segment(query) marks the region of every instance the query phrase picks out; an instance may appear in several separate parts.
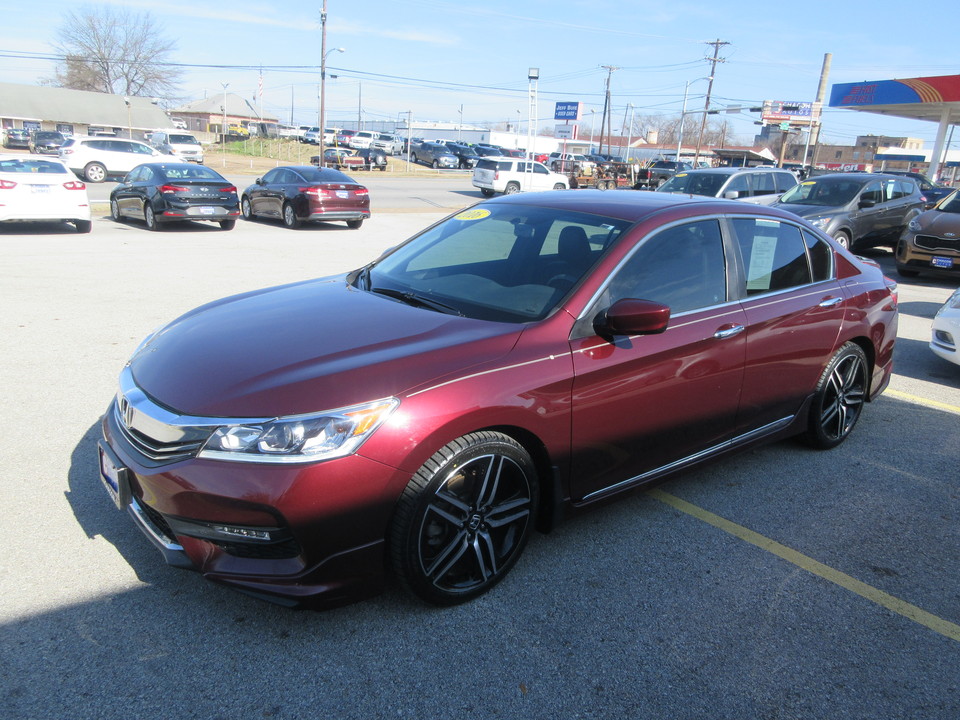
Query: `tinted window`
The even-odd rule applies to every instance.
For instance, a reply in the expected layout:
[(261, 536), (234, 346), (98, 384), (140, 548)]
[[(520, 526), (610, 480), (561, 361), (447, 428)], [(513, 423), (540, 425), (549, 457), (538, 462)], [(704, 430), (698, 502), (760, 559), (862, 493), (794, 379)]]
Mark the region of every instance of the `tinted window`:
[(753, 295), (786, 289), (812, 282), (806, 254), (806, 245), (798, 227), (773, 220), (753, 218), (740, 218), (733, 221), (746, 275), (746, 295)]
[(634, 298), (654, 301), (670, 306), (672, 315), (722, 303), (726, 301), (726, 270), (721, 235), (718, 220), (707, 220), (676, 226), (663, 231), (647, 239), (618, 272), (611, 282), (607, 299), (611, 303), (624, 298)]
[(771, 173), (776, 177), (777, 192), (782, 192), (791, 188), (797, 184), (797, 179), (792, 173), (786, 172)]
[(279, 177), (281, 173), (281, 169), (276, 168), (267, 172), (262, 178), (264, 183), (272, 184), (277, 182)]
[(752, 175), (753, 191), (753, 196), (761, 195), (774, 194), (776, 191), (774, 173), (770, 172), (759, 172)]
[(688, 194), (702, 195), (716, 197), (722, 186), (730, 178), (730, 173), (698, 172), (689, 172), (676, 175), (658, 189), (664, 192), (674, 192)]
[(833, 252), (828, 243), (805, 231), (803, 233), (804, 240), (807, 247), (813, 282), (819, 282), (831, 279), (833, 276)]

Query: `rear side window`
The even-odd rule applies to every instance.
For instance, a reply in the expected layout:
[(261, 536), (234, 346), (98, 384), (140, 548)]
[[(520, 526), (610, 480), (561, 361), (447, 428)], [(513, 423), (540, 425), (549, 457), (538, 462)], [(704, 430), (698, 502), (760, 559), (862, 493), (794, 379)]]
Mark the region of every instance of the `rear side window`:
[(804, 240), (807, 247), (813, 282), (820, 282), (832, 279), (833, 275), (833, 252), (828, 243), (805, 231), (803, 233)]
[(748, 296), (783, 290), (811, 283), (811, 272), (808, 264), (806, 244), (798, 227), (773, 220), (754, 218), (741, 218), (732, 220), (735, 230), (746, 275), (746, 292)]
[(753, 195), (758, 196), (772, 194), (776, 193), (774, 173), (766, 172), (758, 172), (752, 175), (753, 189)]

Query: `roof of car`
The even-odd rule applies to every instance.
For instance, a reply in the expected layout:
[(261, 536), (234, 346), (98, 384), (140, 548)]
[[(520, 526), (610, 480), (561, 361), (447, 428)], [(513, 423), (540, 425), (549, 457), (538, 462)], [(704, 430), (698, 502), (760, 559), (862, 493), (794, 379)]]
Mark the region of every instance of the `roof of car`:
[(608, 216), (633, 222), (639, 221), (661, 211), (683, 207), (691, 208), (700, 207), (704, 213), (729, 212), (739, 214), (747, 213), (796, 220), (796, 216), (791, 213), (763, 206), (748, 204), (735, 200), (728, 200), (702, 196), (653, 192), (612, 192), (597, 190), (577, 190), (573, 191), (552, 191), (506, 195), (487, 200), (483, 204), (500, 203), (538, 206)]

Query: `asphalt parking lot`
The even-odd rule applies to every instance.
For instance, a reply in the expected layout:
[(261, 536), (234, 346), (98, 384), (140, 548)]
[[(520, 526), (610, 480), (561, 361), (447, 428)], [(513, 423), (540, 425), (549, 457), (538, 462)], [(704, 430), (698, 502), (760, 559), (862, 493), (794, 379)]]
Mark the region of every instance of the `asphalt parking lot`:
[[(748, 452), (599, 509), (534, 538), (517, 567), (494, 591), (467, 605), (446, 609), (425, 608), (393, 587), (379, 598), (329, 612), (292, 611), (262, 603), (168, 566), (100, 487), (95, 449), (99, 418), (113, 394), (119, 369), (144, 335), (186, 310), (230, 293), (337, 272), (358, 266), (450, 211), (480, 199), (463, 178), (413, 191), (397, 185), (387, 211), (375, 216), (354, 232), (338, 222), (291, 231), (271, 222), (241, 223), (230, 233), (203, 224), (159, 233), (98, 217), (89, 236), (58, 227), (0, 227), (0, 357), (5, 391), (0, 398), (5, 436), (0, 444), (0, 571), (4, 580), (0, 617), (0, 717), (19, 718), (562, 718), (701, 718), (741, 720), (949, 718), (960, 717), (960, 486), (960, 368), (936, 358), (926, 347), (931, 317), (957, 284), (925, 278), (900, 283), (901, 318), (894, 379), (888, 392), (868, 408), (853, 436), (836, 451), (814, 452), (788, 441)], [(874, 256), (892, 274), (892, 257), (880, 251)]]

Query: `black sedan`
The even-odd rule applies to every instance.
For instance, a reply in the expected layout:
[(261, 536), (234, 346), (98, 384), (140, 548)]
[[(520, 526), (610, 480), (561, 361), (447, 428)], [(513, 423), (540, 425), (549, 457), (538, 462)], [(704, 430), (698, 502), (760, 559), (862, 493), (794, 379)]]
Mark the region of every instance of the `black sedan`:
[(351, 229), (360, 228), (364, 220), (370, 216), (370, 206), (368, 189), (345, 174), (335, 169), (309, 166), (287, 166), (272, 169), (243, 191), (241, 199), (241, 211), (245, 219), (250, 220), (260, 217), (281, 219), (288, 228), (296, 228), (306, 221), (344, 220)]
[(191, 163), (171, 163), (144, 163), (132, 169), (110, 194), (111, 217), (118, 222), (127, 218), (145, 221), (149, 230), (159, 230), (164, 223), (197, 220), (217, 221), (223, 230), (232, 230), (240, 213), (236, 187), (215, 171), (208, 167)]

